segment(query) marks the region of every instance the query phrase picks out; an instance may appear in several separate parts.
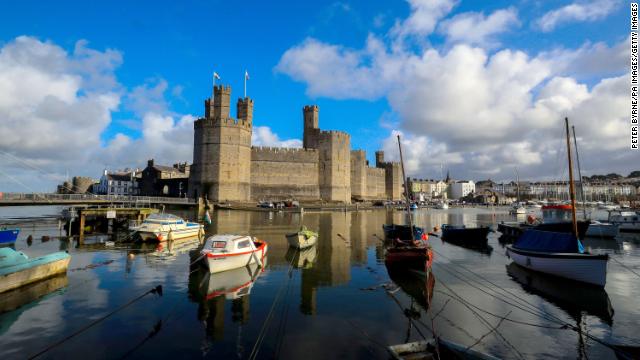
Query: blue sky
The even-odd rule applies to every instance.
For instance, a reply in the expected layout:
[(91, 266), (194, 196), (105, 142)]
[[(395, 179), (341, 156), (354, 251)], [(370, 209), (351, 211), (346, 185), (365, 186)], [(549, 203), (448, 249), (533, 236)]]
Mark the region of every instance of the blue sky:
[[(302, 124), (301, 109), (304, 104), (320, 104), (321, 128), (343, 130), (352, 134), (352, 147), (366, 149), (371, 160), (375, 150), (387, 144), (393, 130), (401, 131), (430, 149), (442, 145), (447, 149), (429, 156), (442, 156), (442, 161), (421, 162), (418, 158), (411, 169), (416, 175), (433, 176), (436, 163), (453, 163), (461, 177), (482, 178), (493, 174), (464, 170), (467, 163), (479, 156), (474, 150), (456, 151), (458, 141), (413, 127), (420, 119), (410, 119), (412, 111), (400, 107), (392, 89), (405, 85), (396, 83), (379, 85), (372, 78), (361, 86), (380, 86), (386, 89), (374, 95), (332, 95), (333, 82), (339, 94), (343, 85), (353, 80), (347, 76), (337, 79), (334, 64), (317, 62), (319, 75), (310, 76), (295, 58), (288, 66), (278, 66), (287, 50), (298, 47), (306, 51), (310, 39), (324, 46), (335, 46), (340, 56), (352, 52), (357, 61), (356, 69), (370, 69), (367, 76), (376, 78), (376, 67), (371, 65), (380, 59), (365, 50), (372, 37), (384, 44), (388, 59), (397, 55), (390, 49), (402, 42), (403, 53), (419, 57), (429, 50), (434, 50), (444, 58), (457, 44), (464, 44), (466, 40), (453, 41), (443, 24), (459, 15), (478, 14), (487, 17), (496, 12), (504, 11), (515, 16), (504, 28), (487, 36), (488, 41), (469, 45), (483, 50), (489, 58), (503, 50), (522, 51), (532, 60), (541, 54), (561, 50), (569, 52), (598, 43), (612, 48), (627, 38), (628, 6), (623, 2), (618, 2), (608, 10), (594, 15), (579, 15), (577, 20), (560, 19), (551, 30), (541, 30), (538, 21), (546, 14), (572, 4), (572, 1), (451, 1), (451, 9), (436, 19), (434, 30), (394, 35), (394, 25), (400, 29), (418, 8), (405, 1), (242, 1), (163, 1), (107, 2), (63, 1), (53, 2), (25, 1), (5, 3), (0, 14), (0, 47), (8, 46), (20, 36), (27, 36), (66, 50), (70, 59), (78, 41), (85, 40), (87, 48), (103, 53), (111, 48), (122, 57), (111, 73), (117, 85), (108, 90), (119, 92), (119, 105), (112, 107), (99, 135), (99, 146), (106, 147), (120, 133), (133, 141), (143, 136), (144, 103), (176, 121), (184, 115), (200, 116), (203, 112), (202, 102), (211, 92), (211, 74), (215, 69), (233, 89), (233, 99), (241, 96), (243, 72), (249, 70), (248, 95), (255, 99), (254, 122), (256, 126), (266, 126), (282, 140), (301, 138)], [(535, 83), (528, 92), (533, 97), (555, 77), (570, 77), (590, 90), (604, 79), (624, 74), (620, 67), (597, 63), (587, 71), (560, 70)], [(38, 165), (45, 171), (58, 174), (68, 171), (86, 174), (96, 168), (68, 165), (53, 165), (26, 150), (0, 143), (0, 149)], [(140, 96), (150, 96), (147, 103), (131, 95), (137, 87), (152, 88), (166, 83), (166, 89), (154, 98), (142, 90)], [(140, 158), (108, 160), (96, 167), (144, 166)], [(526, 162), (515, 159), (513, 166), (531, 166), (532, 170), (524, 175), (535, 176), (542, 161)], [(586, 9), (602, 7), (603, 1), (575, 1)], [(446, 0), (415, 0), (414, 3), (446, 3)], [(314, 91), (314, 86), (322, 82), (328, 82), (320, 91)], [(503, 145), (510, 146), (517, 141), (508, 140)], [(180, 160), (168, 157), (160, 162)], [(412, 105), (419, 109), (421, 105), (419, 100)], [(616, 166), (602, 170), (622, 170)], [(503, 171), (492, 175), (506, 177)], [(596, 52), (589, 47), (584, 53)], [(470, 94), (461, 94), (460, 101)], [(591, 170), (601, 170), (595, 164)]]

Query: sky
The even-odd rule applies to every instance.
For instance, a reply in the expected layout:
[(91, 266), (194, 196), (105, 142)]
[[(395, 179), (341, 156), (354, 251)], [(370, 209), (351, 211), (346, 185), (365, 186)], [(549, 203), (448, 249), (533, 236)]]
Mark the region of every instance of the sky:
[(357, 1), (68, 1), (46, 2), (25, 0), (3, 4), (0, 22), (0, 192), (52, 191), (70, 175), (99, 177), (104, 169), (143, 168), (149, 158), (166, 165), (193, 160), (193, 121), (203, 115), (203, 102), (211, 93), (213, 71), (221, 75), (219, 82), (233, 86), (232, 103), (242, 96), (244, 72), (248, 71), (247, 95), (254, 99), (254, 146), (301, 147), (303, 105), (316, 104), (320, 106), (320, 128), (350, 132), (352, 149), (365, 149), (372, 163), (376, 149), (384, 149), (388, 159), (398, 160), (396, 134), (402, 134), (408, 176), (439, 179), (448, 169), (454, 179), (514, 179), (516, 168), (522, 180), (562, 178), (567, 173), (563, 118), (567, 116), (576, 128), (583, 175), (617, 172), (625, 175), (640, 168), (639, 152), (630, 150), (628, 121), (629, 3), (616, 0), (546, 1), (413, 0)]

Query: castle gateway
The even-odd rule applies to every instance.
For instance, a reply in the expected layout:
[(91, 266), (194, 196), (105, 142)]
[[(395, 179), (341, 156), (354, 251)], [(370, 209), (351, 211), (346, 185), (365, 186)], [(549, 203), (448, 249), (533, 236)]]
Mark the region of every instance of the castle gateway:
[(324, 131), (319, 129), (319, 107), (314, 105), (303, 107), (303, 121), (304, 125), (303, 148), (251, 147), (253, 111), (253, 100), (248, 97), (237, 99), (237, 119), (230, 118), (230, 106), (231, 88), (223, 85), (214, 87), (213, 98), (205, 99), (205, 116), (194, 122), (194, 150), (189, 182), (189, 196), (196, 198), (205, 197), (214, 202), (249, 202), (263, 200), (284, 200), (319, 201), (348, 203), (354, 200), (399, 200), (402, 193), (402, 177), (399, 164), (394, 162), (384, 162), (384, 154), (380, 151), (376, 152), (376, 167), (369, 167), (364, 150), (350, 150), (350, 135), (340, 131)]

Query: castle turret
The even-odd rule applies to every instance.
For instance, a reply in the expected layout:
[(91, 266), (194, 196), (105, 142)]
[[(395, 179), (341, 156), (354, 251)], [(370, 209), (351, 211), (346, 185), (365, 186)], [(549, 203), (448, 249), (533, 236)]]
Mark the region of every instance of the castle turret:
[(244, 121), (249, 124), (252, 123), (253, 115), (253, 100), (248, 97), (243, 98), (239, 98), (237, 104), (237, 116), (239, 121)]
[(380, 168), (381, 167), (383, 166), (384, 160), (384, 151), (379, 150), (381, 151), (375, 151), (376, 163), (376, 167)]
[(318, 147), (319, 123), (319, 107), (316, 105), (308, 105), (303, 107), (303, 124), (304, 128), (303, 139), (303, 147), (309, 149)]
[(252, 127), (251, 123), (253, 104), (252, 100), (246, 98), (238, 103), (238, 114), (243, 118), (239, 121), (229, 117), (229, 109), (231, 90), (230, 86), (214, 86), (214, 99), (212, 108), (210, 100), (205, 101), (205, 117), (194, 121), (194, 151), (193, 164), (190, 170), (190, 183), (189, 187), (190, 195), (197, 198), (206, 197), (213, 202), (226, 201), (250, 201), (250, 185), (251, 139)]
[(230, 118), (230, 106), (231, 86), (227, 85), (220, 85), (214, 87), (213, 112), (213, 118)]

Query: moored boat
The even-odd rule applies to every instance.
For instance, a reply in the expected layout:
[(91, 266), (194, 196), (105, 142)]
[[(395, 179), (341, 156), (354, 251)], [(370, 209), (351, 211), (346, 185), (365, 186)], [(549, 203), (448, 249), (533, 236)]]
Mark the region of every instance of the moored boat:
[(638, 212), (628, 211), (609, 211), (609, 221), (611, 224), (618, 225), (621, 232), (640, 232), (640, 215)]
[(168, 241), (171, 236), (172, 240), (197, 236), (202, 231), (203, 225), (193, 222), (186, 221), (180, 217), (170, 214), (152, 214), (138, 226), (130, 228), (135, 233), (139, 235), (142, 241)]
[(16, 228), (0, 228), (0, 244), (10, 244), (14, 243), (17, 239), (20, 229)]
[(606, 276), (608, 255), (595, 255), (584, 252), (579, 241), (573, 234), (542, 231), (536, 230), (528, 230), (513, 244), (506, 247), (508, 256), (517, 264), (528, 269), (602, 287), (606, 285)]
[[(385, 239), (390, 240), (400, 239), (403, 240), (411, 240), (412, 236), (410, 231), (411, 227), (409, 225), (387, 224), (383, 224), (383, 230), (385, 235)], [(413, 226), (413, 239), (425, 239), (426, 236), (423, 228), (421, 227)]]
[(435, 339), (427, 340), (389, 346), (388, 350), (393, 359), (401, 360), (430, 359), (464, 359), (493, 360), (498, 358), (492, 356), (469, 348), (469, 347), (439, 338)]
[(299, 231), (295, 233), (291, 233), (286, 235), (287, 240), (290, 246), (297, 249), (301, 249), (309, 247), (314, 245), (317, 241), (318, 237), (318, 233), (307, 229), (305, 226), (302, 226)]
[(62, 273), (66, 273), (70, 259), (70, 255), (65, 252), (58, 252), (34, 258), (30, 258), (23, 253), (10, 248), (0, 248), (0, 293), (26, 285)]
[(250, 236), (236, 235), (214, 235), (207, 239), (200, 253), (210, 272), (213, 273), (221, 272), (245, 266), (256, 263), (262, 266), (268, 249), (267, 243), (263, 241)]
[(431, 247), (426, 244), (415, 245), (413, 244), (405, 244), (401, 241), (394, 240), (394, 245), (387, 248), (385, 255), (385, 264), (388, 268), (392, 268), (396, 270), (410, 270), (412, 269), (423, 270), (430, 267), (433, 259), (433, 253)]
[(586, 236), (592, 237), (605, 238), (616, 238), (619, 234), (619, 224), (614, 224), (602, 222), (596, 220), (592, 220), (586, 232)]
[(455, 225), (443, 224), (441, 228), (442, 230), (442, 241), (454, 243), (470, 247), (487, 247), (488, 235), (491, 229), (487, 226), (471, 227), (467, 227), (464, 225)]

